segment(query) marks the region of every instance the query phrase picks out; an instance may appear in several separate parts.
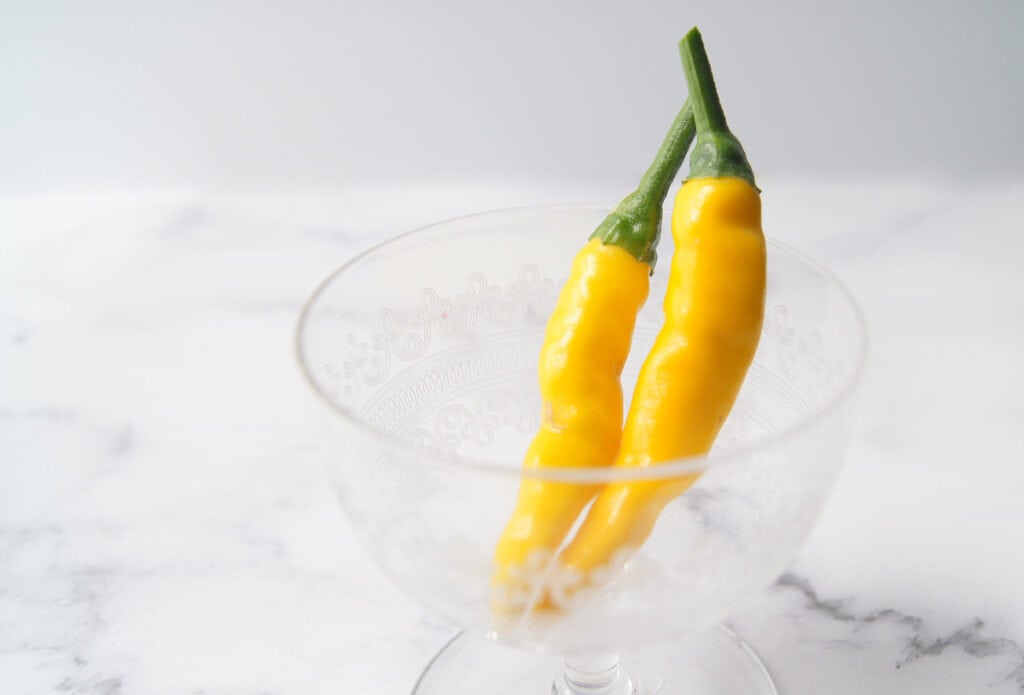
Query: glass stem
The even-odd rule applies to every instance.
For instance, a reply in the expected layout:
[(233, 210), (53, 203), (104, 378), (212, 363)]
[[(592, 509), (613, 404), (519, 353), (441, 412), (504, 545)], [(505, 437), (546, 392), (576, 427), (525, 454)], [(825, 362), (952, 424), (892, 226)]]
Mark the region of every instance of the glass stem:
[(620, 666), (618, 655), (612, 653), (572, 657), (566, 659), (564, 671), (557, 676), (552, 688), (553, 695), (635, 695), (636, 691), (630, 678)]

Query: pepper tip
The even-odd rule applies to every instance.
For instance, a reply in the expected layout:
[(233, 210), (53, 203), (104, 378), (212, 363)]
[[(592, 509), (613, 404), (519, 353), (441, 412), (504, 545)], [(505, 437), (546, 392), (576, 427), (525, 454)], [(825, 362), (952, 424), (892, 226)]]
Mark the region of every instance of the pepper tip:
[(694, 41), (702, 41), (702, 37), (698, 28), (694, 26), (679, 40), (678, 45), (681, 50), (687, 43)]

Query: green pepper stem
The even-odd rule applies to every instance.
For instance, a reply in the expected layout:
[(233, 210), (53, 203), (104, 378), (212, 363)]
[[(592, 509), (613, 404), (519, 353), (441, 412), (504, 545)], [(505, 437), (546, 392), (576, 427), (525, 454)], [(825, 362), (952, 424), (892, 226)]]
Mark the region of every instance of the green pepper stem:
[(661, 207), (695, 135), (695, 126), (694, 113), (688, 98), (675, 118), (651, 164), (642, 177), (636, 192), (636, 198), (642, 200), (645, 206), (657, 205)]
[(756, 187), (753, 173), (742, 146), (728, 128), (702, 38), (698, 30), (694, 28), (678, 43), (696, 123), (696, 139), (690, 159), (690, 172), (687, 179), (737, 177), (746, 180), (751, 186)]
[(679, 43), (679, 47), (694, 113), (698, 129), (702, 131), (728, 130), (724, 112), (718, 95), (706, 50), (701, 36), (697, 28), (693, 28)]
[(649, 264), (653, 270), (656, 260), (656, 249), (660, 236), (664, 200), (695, 136), (696, 127), (689, 100), (687, 100), (676, 116), (652, 163), (642, 177), (637, 189), (625, 197), (595, 230), (590, 238), (599, 239), (605, 244), (621, 247), (640, 261)]

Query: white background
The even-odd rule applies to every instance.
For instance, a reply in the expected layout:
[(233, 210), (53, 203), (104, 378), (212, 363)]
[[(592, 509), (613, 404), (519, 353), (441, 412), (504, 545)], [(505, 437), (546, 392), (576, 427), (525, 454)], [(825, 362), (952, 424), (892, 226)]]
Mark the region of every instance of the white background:
[(351, 183), (486, 180), (632, 182), (642, 170), (686, 93), (675, 42), (694, 23), (702, 28), (728, 114), (760, 177), (811, 177), (817, 179), (993, 180), (1024, 175), (1024, 4), (1018, 0), (727, 3), (654, 0), (647, 2), (582, 1), (276, 2), (2, 2), (0, 12), (0, 192), (148, 189), (326, 189)]

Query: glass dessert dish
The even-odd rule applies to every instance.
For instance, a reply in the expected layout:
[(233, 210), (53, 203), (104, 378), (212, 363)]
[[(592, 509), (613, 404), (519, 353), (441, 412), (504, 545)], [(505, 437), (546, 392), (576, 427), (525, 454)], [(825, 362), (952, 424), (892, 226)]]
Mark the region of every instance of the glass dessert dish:
[[(298, 360), (318, 403), (328, 472), (344, 509), (366, 549), (395, 582), (430, 609), (464, 629), (429, 664), (412, 692), (494, 694), (584, 693), (606, 695), (775, 693), (768, 671), (738, 637), (716, 624), (744, 599), (764, 589), (794, 557), (821, 510), (837, 476), (847, 440), (851, 402), (865, 360), (865, 321), (848, 291), (823, 268), (782, 244), (769, 242), (764, 333), (740, 395), (710, 454), (638, 470), (606, 468), (557, 468), (523, 472), (521, 460), (542, 415), (535, 370), (545, 325), (573, 257), (608, 211), (604, 207), (544, 206), (478, 214), (432, 225), (381, 244), (346, 263), (318, 288), (302, 312), (297, 335)], [(699, 473), (697, 482), (662, 511), (653, 533), (642, 546), (622, 552), (585, 582), (560, 572), (550, 553), (538, 553), (521, 569), (517, 588), (493, 584), (494, 550), (526, 476), (577, 485), (666, 480)], [(656, 269), (622, 378), (627, 405), (641, 363), (659, 329), (671, 240), (666, 233), (658, 253), (666, 266)], [(537, 596), (555, 597), (541, 608)]]

